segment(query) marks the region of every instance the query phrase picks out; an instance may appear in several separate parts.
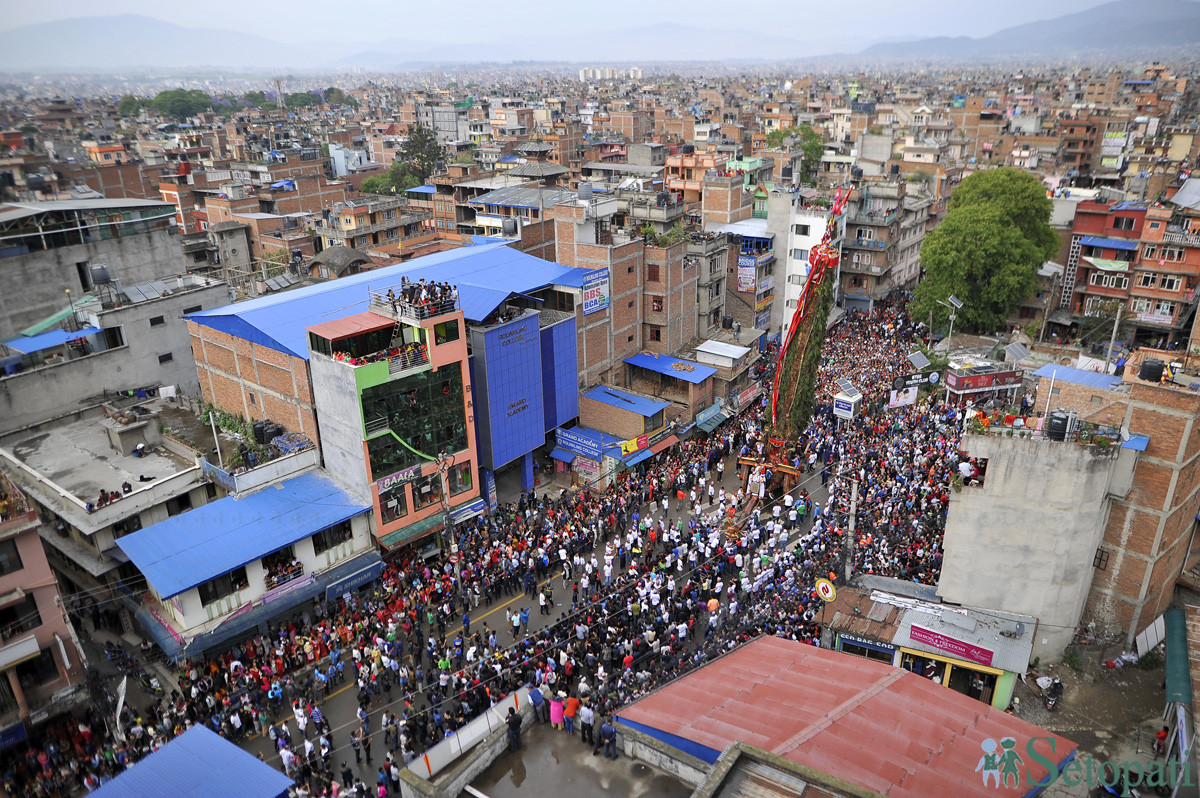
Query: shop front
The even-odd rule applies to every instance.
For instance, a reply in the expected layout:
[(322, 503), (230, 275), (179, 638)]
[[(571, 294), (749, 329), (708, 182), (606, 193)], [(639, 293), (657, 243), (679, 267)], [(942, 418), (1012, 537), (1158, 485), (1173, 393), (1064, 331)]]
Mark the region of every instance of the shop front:
[(924, 676), (953, 690), (1000, 709), (1007, 708), (1015, 682), (1014, 675), (997, 669), (947, 656), (901, 647), (899, 666), (911, 672)]
[(914, 609), (907, 613), (893, 641), (900, 649), (900, 667), (931, 679), (958, 692), (1002, 710), (1007, 708), (1011, 700), (1017, 676), (1025, 671), (1032, 646), (1032, 632), (1035, 622), (1015, 621), (1018, 636), (1014, 640), (1014, 650), (998, 651), (988, 647), (979, 638), (984, 628), (969, 610), (939, 615), (926, 614)]
[(846, 633), (838, 633), (837, 638), (836, 650), (857, 656), (894, 665), (898, 665), (897, 658), (898, 650), (893, 644), (866, 638)]

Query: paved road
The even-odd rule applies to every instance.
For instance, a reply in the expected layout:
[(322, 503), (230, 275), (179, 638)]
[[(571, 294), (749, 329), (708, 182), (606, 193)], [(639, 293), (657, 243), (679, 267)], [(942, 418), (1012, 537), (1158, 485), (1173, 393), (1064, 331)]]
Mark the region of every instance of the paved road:
[[(392, 700), (388, 703), (381, 694), (374, 704), (370, 719), (373, 763), (356, 764), (349, 742), (350, 733), (356, 724), (357, 688), (348, 674), (345, 684), (335, 687), (328, 696), (322, 698), (322, 709), (332, 728), (332, 741), (334, 748), (331, 761), (336, 777), (342, 762), (346, 762), (354, 773), (369, 785), (375, 784), (376, 769), (384, 760), (385, 753), (379, 719), (384, 709), (397, 713), (403, 709), (403, 692), (392, 690)], [(540, 631), (564, 616), (570, 610), (570, 589), (563, 591), (561, 577), (554, 577), (556, 604), (550, 615), (539, 615), (537, 602), (522, 594), (487, 608), (481, 605), (479, 610), (471, 613), (471, 629), (480, 629), (485, 625), (496, 630), (499, 643), (505, 647), (514, 643), (510, 627), (506, 628), (504, 609), (516, 610), (530, 606), (529, 633)], [(282, 770), (282, 764), (272, 740), (250, 734), (239, 743), (244, 749), (262, 757), (270, 764)], [(828, 494), (821, 484), (819, 472), (805, 476), (799, 487), (804, 488), (822, 508), (825, 504)], [(727, 460), (722, 486), (729, 492), (737, 490), (739, 482), (733, 458)], [(671, 501), (668, 518), (672, 521), (690, 519), (691, 513), (685, 502)], [(291, 721), (290, 728), (293, 738), (293, 751), (304, 744), (296, 735), (295, 722)], [(310, 725), (308, 734), (315, 741), (317, 736)], [(292, 718), (288, 710), (279, 717)], [(423, 694), (416, 703), (423, 706)]]

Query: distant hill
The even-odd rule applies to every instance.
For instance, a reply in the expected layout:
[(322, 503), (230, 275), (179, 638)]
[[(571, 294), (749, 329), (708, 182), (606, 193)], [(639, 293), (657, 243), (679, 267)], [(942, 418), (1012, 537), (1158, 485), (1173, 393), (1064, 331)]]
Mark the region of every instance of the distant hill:
[(1084, 11), (1005, 29), (981, 38), (959, 37), (938, 37), (915, 41), (879, 43), (865, 49), (859, 55), (865, 58), (883, 60), (990, 60), (1017, 56), (1045, 56), (1063, 58), (1106, 53), (1115, 57), (1125, 53), (1187, 48), (1200, 49), (1200, 3), (1183, 0), (1119, 0)]

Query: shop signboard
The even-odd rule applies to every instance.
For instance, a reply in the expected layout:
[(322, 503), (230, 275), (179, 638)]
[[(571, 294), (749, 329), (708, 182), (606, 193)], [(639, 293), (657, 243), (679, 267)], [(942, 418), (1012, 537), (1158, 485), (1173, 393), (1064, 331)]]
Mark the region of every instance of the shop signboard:
[(585, 481), (591, 482), (599, 479), (600, 465), (596, 460), (586, 457), (580, 456), (575, 459), (573, 463), (573, 467)]
[(381, 478), (375, 482), (378, 493), (382, 493), (391, 488), (414, 480), (420, 476), (422, 464), (418, 464), (411, 467)]
[(993, 658), (993, 651), (914, 625), (910, 629), (910, 638), (914, 641), (953, 655), (961, 659), (987, 666), (991, 666)]
[(493, 511), (498, 508), (497, 489), (494, 475), (490, 469), (483, 470), (485, 487), (487, 494), (488, 508)]
[(751, 255), (740, 255), (738, 259), (737, 291), (741, 293), (754, 293), (756, 290), (756, 271), (757, 265), (755, 256)]
[(736, 404), (739, 409), (746, 405), (753, 399), (759, 395), (761, 391), (761, 386), (755, 385), (738, 393), (736, 397)]
[(313, 583), (315, 576), (312, 572), (302, 577), (296, 578), (282, 585), (264, 592), (262, 598), (262, 603), (265, 604), (275, 601), (301, 588)]
[(597, 460), (602, 456), (601, 447), (599, 441), (578, 432), (573, 429), (569, 430), (556, 428), (556, 443), (560, 447), (584, 456)]
[(718, 399), (709, 407), (699, 412), (695, 419), (695, 423), (700, 424), (710, 419), (720, 411), (721, 405), (720, 399)]
[(876, 648), (888, 651), (895, 651), (895, 646), (891, 644), (874, 640), (870, 640), (850, 634), (839, 632), (838, 636), (840, 640)]
[(624, 457), (646, 448), (650, 445), (648, 436), (644, 435), (629, 440), (621, 441), (621, 456)]
[(583, 292), (583, 314), (587, 315), (608, 308), (610, 299), (610, 273), (608, 268), (602, 268), (588, 271), (584, 277)]

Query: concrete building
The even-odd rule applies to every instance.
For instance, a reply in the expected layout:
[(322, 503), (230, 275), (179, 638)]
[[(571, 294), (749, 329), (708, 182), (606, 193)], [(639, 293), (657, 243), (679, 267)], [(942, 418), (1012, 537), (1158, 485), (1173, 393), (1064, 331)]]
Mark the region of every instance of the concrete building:
[[(4, 370), (0, 378), (0, 433), (98, 405), (117, 394), (161, 386), (173, 386), (177, 392), (196, 397), (200, 390), (186, 326), (182, 319), (185, 314), (226, 304), (229, 299), (228, 287), (219, 281), (188, 274), (167, 276), (138, 285), (118, 281), (96, 283), (91, 294), (74, 303), (74, 314), (63, 321), (67, 329), (54, 327), (35, 335), (18, 337), (0, 345), (10, 355), (0, 358)], [(112, 276), (95, 274), (92, 279), (106, 279)]]
[[(768, 230), (782, 246), (776, 247), (777, 274), (775, 299), (769, 324), (769, 331), (781, 331), (785, 337), (809, 275), (811, 251), (821, 243), (830, 215), (827, 209), (807, 205), (805, 198), (798, 194), (777, 191), (770, 194), (768, 208)], [(844, 223), (838, 222), (839, 233), (833, 244), (840, 247)], [(835, 290), (840, 287), (835, 274)], [(835, 292), (835, 302), (839, 299)]]
[(13, 483), (0, 474), (0, 651), (0, 732), (3, 740), (24, 739), (30, 727), (77, 705), (77, 698), (86, 699), (86, 693), (77, 696), (75, 686), (83, 681), (86, 662), (74, 629), (66, 616), (67, 607), (78, 607), (78, 597), (64, 599), (46, 557), (37, 531), (41, 523), (36, 508)]
[(56, 202), (23, 202), (7, 204), (0, 213), (0, 279), (6, 287), (0, 294), (0, 340), (10, 339), (31, 325), (64, 310), (70, 300), (65, 291), (78, 298), (93, 288), (90, 265), (110, 265), (125, 284), (141, 284), (157, 279), (164, 274), (178, 274), (187, 271), (178, 243), (174, 207), (162, 201), (97, 199)]

